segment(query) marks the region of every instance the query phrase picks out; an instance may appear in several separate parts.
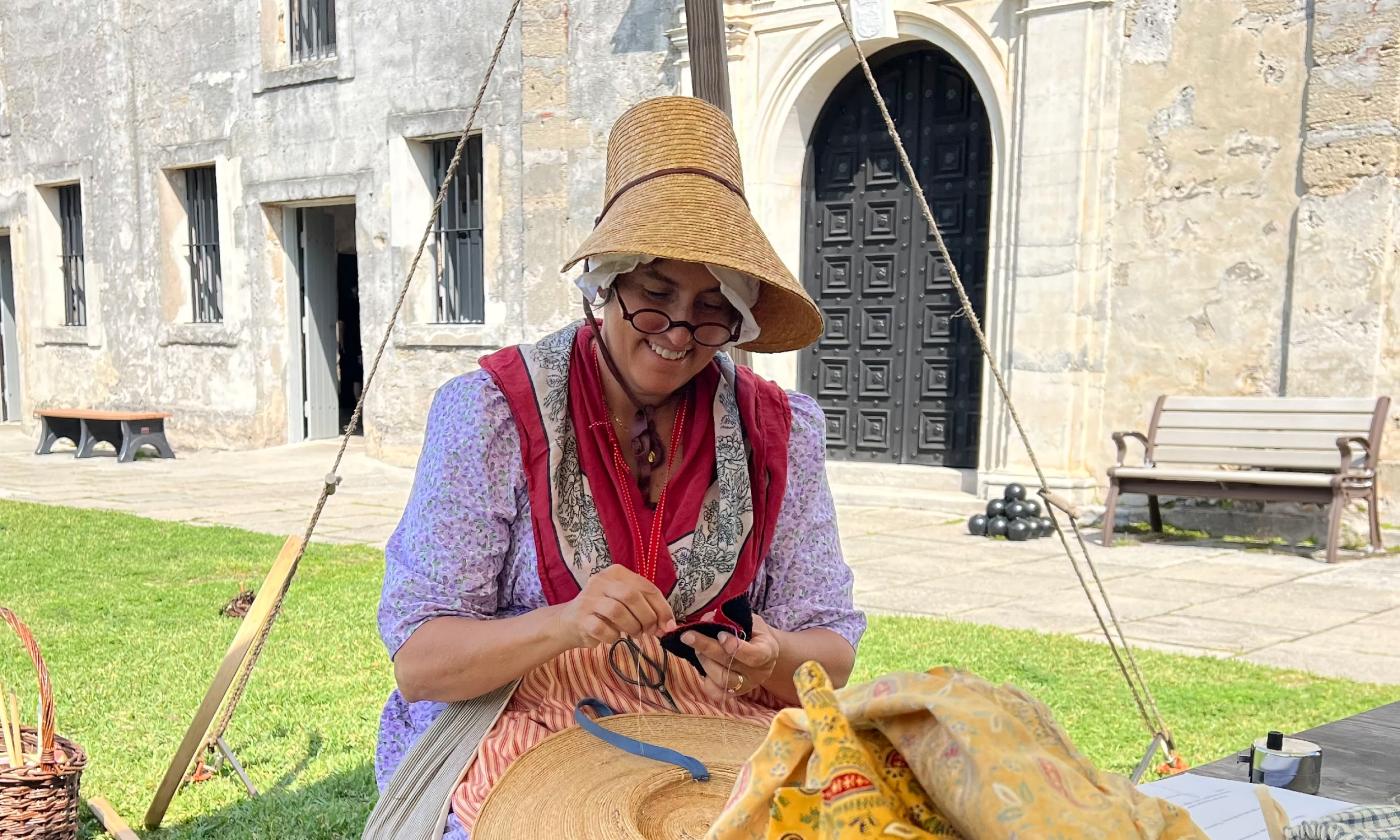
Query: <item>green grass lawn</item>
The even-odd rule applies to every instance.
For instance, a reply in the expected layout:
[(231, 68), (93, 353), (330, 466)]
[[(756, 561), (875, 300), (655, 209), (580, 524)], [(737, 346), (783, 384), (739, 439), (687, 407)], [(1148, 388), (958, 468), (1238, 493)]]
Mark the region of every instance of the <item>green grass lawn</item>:
[[(92, 756), (82, 784), (84, 796), (105, 796), (136, 826), (238, 623), (219, 612), (242, 584), (255, 588), (283, 540), (233, 529), (193, 527), (116, 514), (0, 501), (0, 603), (15, 609), (33, 628), (51, 668), (61, 733), (81, 743)], [(374, 799), (372, 755), (379, 710), (393, 678), (374, 626), (383, 557), (374, 548), (316, 546), (307, 555), (228, 737), (263, 796), (250, 801), (231, 772), (181, 791), (169, 810), (161, 837), (356, 837)], [(1046, 701), (1081, 748), (1100, 765), (1125, 772), (1137, 761), (1146, 739), (1107, 648), (1074, 639), (943, 621), (878, 616), (860, 649), (856, 679), (950, 663), (994, 681), (1011, 681)], [(1139, 659), (1188, 759), (1204, 761), (1225, 755), (1269, 728), (1298, 730), (1395, 699), (1400, 690), (1229, 662), (1144, 652)], [(35, 692), (26, 659), (13, 639), (0, 642), (0, 680), (25, 690), (25, 708), (33, 708)], [(89, 818), (83, 836), (96, 834)]]

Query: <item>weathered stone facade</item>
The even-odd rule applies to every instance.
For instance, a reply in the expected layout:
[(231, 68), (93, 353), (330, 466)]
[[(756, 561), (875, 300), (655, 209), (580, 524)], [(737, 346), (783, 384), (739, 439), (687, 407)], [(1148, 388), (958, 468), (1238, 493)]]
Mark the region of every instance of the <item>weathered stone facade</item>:
[[(1103, 487), (1112, 429), (1142, 428), (1157, 394), (1393, 396), (1400, 381), (1400, 0), (1224, 0), (1189, 4), (1180, 0), (894, 0), (901, 39), (928, 41), (957, 59), (977, 86), (993, 130), (993, 187), (985, 329), (1042, 465), (1058, 487), (1089, 500)], [(8, 229), (20, 301), (24, 412), (39, 404), (160, 405), (174, 410), (176, 446), (267, 446), (292, 440), (289, 380), (296, 376), (283, 213), (300, 204), (352, 199), (367, 364), (432, 201), (409, 148), (416, 139), (446, 135), (461, 124), (505, 13), (505, 3), (339, 3), (339, 57), (312, 67), (284, 65), (278, 0), (246, 0), (213, 11), (187, 1), (160, 5), (110, 0), (60, 14), (29, 0), (0, 9), (0, 228)], [(411, 461), (432, 388), (494, 347), (540, 334), (574, 313), (557, 266), (590, 228), (601, 190), (606, 133), (613, 118), (638, 98), (688, 89), (684, 21), (670, 0), (617, 5), (588, 0), (526, 0), (479, 121), (484, 142), (487, 322), (473, 327), (432, 325), (432, 276), (421, 273), (368, 405), (366, 432), (375, 454)], [(830, 94), (856, 63), (834, 7), (802, 0), (726, 2), (735, 120), (744, 154), (750, 202), (784, 260), (801, 271), (804, 176), (811, 128)], [(181, 279), (170, 253), (171, 202), (162, 171), (203, 161), (219, 166), (228, 317), (218, 329), (182, 323)], [(36, 186), (80, 179), (84, 186), (92, 318), (86, 329), (59, 328)], [(1028, 477), (1031, 466), (990, 380), (985, 393), (976, 484), (991, 486)], [(1400, 430), (1391, 420), (1382, 481), (1388, 500), (1400, 500)], [(755, 368), (785, 385), (798, 386), (795, 354), (755, 359)]]

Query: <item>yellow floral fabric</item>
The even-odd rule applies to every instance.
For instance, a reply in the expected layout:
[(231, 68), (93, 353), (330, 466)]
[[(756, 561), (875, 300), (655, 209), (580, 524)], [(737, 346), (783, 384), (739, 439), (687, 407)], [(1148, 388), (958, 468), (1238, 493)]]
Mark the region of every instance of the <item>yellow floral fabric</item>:
[(1207, 837), (1181, 808), (1138, 792), (1126, 777), (1099, 771), (1077, 751), (1043, 704), (1013, 686), (997, 686), (953, 668), (887, 675), (872, 682), (835, 691), (820, 665), (809, 661), (798, 670), (795, 680), (804, 708), (783, 710), (773, 721), (767, 739), (741, 771), (728, 804), (707, 835), (707, 840), (843, 840), (847, 838), (900, 838), (904, 840), (951, 840), (992, 838), (1181, 840)]

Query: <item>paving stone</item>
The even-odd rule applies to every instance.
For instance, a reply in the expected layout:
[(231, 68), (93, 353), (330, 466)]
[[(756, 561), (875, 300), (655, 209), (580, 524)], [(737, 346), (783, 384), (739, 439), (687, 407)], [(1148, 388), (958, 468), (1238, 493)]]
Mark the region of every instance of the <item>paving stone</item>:
[[(1188, 605), (1184, 602), (1129, 596), (1115, 596), (1110, 594), (1113, 611), (1121, 623), (1171, 613)], [(1097, 623), (1087, 597), (1077, 583), (1072, 590), (1063, 591), (1049, 598), (1024, 599), (1029, 607), (1038, 612), (1064, 613), (1082, 617), (1088, 617), (1097, 628)], [(1106, 622), (1110, 620), (1110, 615), (1106, 610), (1103, 614)], [(1096, 589), (1090, 589), (1098, 600), (1099, 595)]]
[[(1000, 569), (1039, 574), (1066, 575), (1077, 584), (1077, 579), (1069, 560), (1062, 553), (1052, 557), (1009, 564), (996, 567)], [(1132, 575), (1144, 575), (1153, 570), (1143, 567), (1120, 565), (1096, 565), (1101, 579), (1109, 580)], [(1086, 578), (1092, 581), (1088, 568), (1080, 559), (1080, 567)]]
[(1348, 650), (1371, 654), (1394, 656), (1400, 657), (1400, 628), (1382, 624), (1350, 624), (1329, 629), (1309, 636), (1308, 644), (1325, 647), (1334, 651)]
[(1124, 623), (1123, 632), (1131, 640), (1151, 641), (1217, 650), (1237, 654), (1244, 653), (1300, 637), (1305, 633), (1247, 624), (1239, 622), (1170, 614)]
[[(1185, 563), (1154, 571), (1154, 577), (1175, 579), (1205, 583), (1215, 583), (1256, 589), (1295, 579), (1299, 576), (1299, 571), (1282, 568), (1272, 568), (1265, 564), (1246, 564), (1232, 561), (1226, 562), (1214, 558), (1197, 562)], [(1304, 574), (1313, 574), (1320, 570), (1309, 568)]]
[(1154, 573), (1140, 576), (1130, 576), (1105, 582), (1105, 588), (1112, 598), (1120, 595), (1144, 598), (1158, 598), (1185, 603), (1199, 603), (1242, 594), (1249, 591), (1249, 587), (1242, 585), (1233, 586), (1215, 583), (1205, 583), (1158, 576)]
[(1312, 577), (1299, 580), (1276, 585), (1259, 590), (1257, 595), (1265, 599), (1277, 608), (1286, 609), (1292, 606), (1313, 606), (1372, 612), (1378, 612), (1400, 605), (1400, 591), (1378, 591), (1359, 587), (1327, 585), (1312, 583)]
[(1396, 592), (1400, 592), (1400, 558), (1393, 555), (1384, 555), (1359, 563), (1353, 562), (1331, 567), (1317, 574), (1310, 576), (1309, 583), (1355, 587)]
[(1358, 621), (1359, 624), (1378, 624), (1396, 627), (1400, 627), (1400, 608), (1393, 609), (1370, 615)]
[(1346, 651), (1320, 645), (1308, 640), (1278, 644), (1252, 652), (1242, 658), (1255, 663), (1301, 670), (1323, 675), (1386, 684), (1400, 684), (1400, 656), (1381, 655), (1356, 651)]
[(945, 587), (960, 590), (1012, 596), (1034, 596), (1047, 597), (1053, 594), (1066, 591), (1071, 586), (1078, 586), (1070, 577), (987, 570), (970, 572), (943, 579), (940, 583)]
[[(1130, 639), (1129, 644), (1134, 651), (1146, 649), (1191, 656), (1206, 656), (1223, 659), (1233, 658), (1233, 655), (1225, 651), (1170, 643), (1152, 640)], [(1106, 646), (1108, 646), (1101, 630), (1096, 630), (1078, 634), (1078, 638)]]
[(1141, 543), (1134, 541), (1128, 544), (1109, 547), (1100, 546), (1096, 537), (1088, 546), (1091, 557), (1095, 563), (1129, 565), (1161, 569), (1188, 563), (1197, 563), (1230, 553), (1228, 549), (1203, 548), (1187, 544)]
[(1237, 622), (1294, 631), (1311, 633), (1346, 624), (1365, 618), (1370, 614), (1362, 611), (1341, 609), (1332, 607), (1304, 605), (1293, 603), (1281, 608), (1255, 593), (1190, 605), (1179, 610), (1180, 615)]
[(1077, 616), (1071, 613), (1045, 612), (1027, 609), (1019, 602), (970, 610), (956, 615), (956, 620), (1016, 629), (1025, 629), (1046, 632), (1073, 634), (1081, 633), (1098, 626), (1086, 610), (1085, 616)]
[(958, 616), (970, 610), (1007, 603), (1013, 599), (1009, 596), (954, 590), (943, 590), (936, 587), (918, 586), (899, 586), (892, 588), (857, 593), (855, 600), (858, 607), (867, 611), (942, 616)]

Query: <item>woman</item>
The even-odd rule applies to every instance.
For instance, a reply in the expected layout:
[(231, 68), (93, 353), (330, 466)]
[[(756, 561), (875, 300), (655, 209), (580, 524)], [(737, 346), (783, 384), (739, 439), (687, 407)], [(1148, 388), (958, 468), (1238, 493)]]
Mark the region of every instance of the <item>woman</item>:
[(796, 703), (792, 676), (802, 661), (817, 660), (839, 685), (849, 676), (865, 618), (852, 607), (850, 571), (842, 559), (824, 466), (824, 421), (809, 397), (786, 393), (717, 351), (735, 345), (765, 353), (795, 349), (816, 340), (823, 327), (818, 309), (778, 259), (747, 209), (733, 128), (721, 112), (697, 99), (670, 97), (644, 102), (620, 117), (609, 140), (606, 200), (596, 228), (566, 267), (585, 261), (585, 301), (601, 302), (602, 321), (572, 325), (534, 344), (508, 348), (483, 359), (482, 369), (444, 384), (432, 406), (412, 497), (388, 548), (379, 623), (399, 684), (382, 715), (376, 770), (381, 790), (412, 743), (448, 702), (471, 699), (520, 679), (507, 709), (483, 741), (453, 798), (449, 833), (464, 836), (496, 778), (528, 747), (572, 723), (573, 705), (584, 696), (598, 696), (619, 712), (672, 711), (769, 721), (777, 708)]

